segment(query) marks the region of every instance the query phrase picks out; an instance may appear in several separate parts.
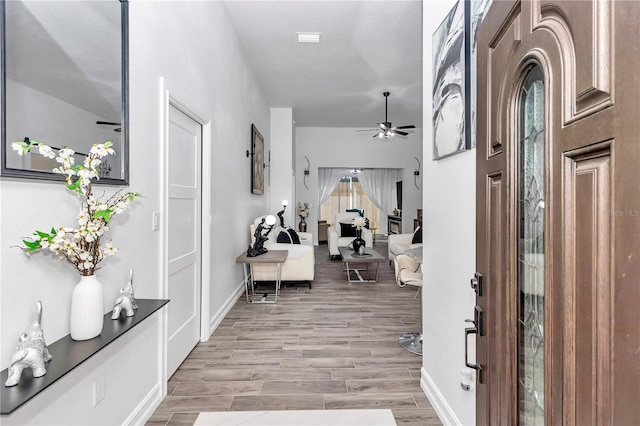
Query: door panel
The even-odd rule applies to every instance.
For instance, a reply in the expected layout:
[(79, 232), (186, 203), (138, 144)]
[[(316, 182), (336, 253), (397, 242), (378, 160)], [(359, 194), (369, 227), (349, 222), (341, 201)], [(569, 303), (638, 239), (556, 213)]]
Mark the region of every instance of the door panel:
[(202, 126), (193, 120), (171, 104), (169, 111), (168, 221), (168, 296), (171, 301), (169, 308), (167, 373), (170, 377), (198, 342), (200, 333), (201, 283), (201, 160)]
[[(490, 47), (487, 64), (489, 68), (487, 72), (487, 95), (492, 108), (486, 108), (487, 120), (491, 124), (487, 140), (489, 146), (486, 152), (488, 157), (494, 156), (502, 153), (504, 141), (507, 137), (507, 128), (505, 124), (505, 115), (497, 112), (504, 111), (505, 93), (511, 91), (512, 87), (506, 85), (504, 78), (505, 66), (520, 44), (521, 40), (521, 16), (519, 6), (510, 11), (508, 16), (502, 24), (494, 39), (490, 41)], [(499, 1), (496, 6), (501, 6)]]
[(190, 194), (186, 194), (179, 189), (172, 191), (172, 195), (169, 201), (169, 216), (171, 219), (171, 226), (169, 230), (169, 240), (171, 243), (168, 248), (169, 256), (170, 259), (175, 259), (187, 253), (194, 253), (196, 250), (197, 238), (196, 229), (198, 224), (194, 223), (193, 219), (197, 214), (197, 202), (192, 198), (188, 198)]
[[(477, 269), (485, 278), (484, 292), (476, 301), (485, 313), (485, 336), (477, 336), (477, 361), (483, 369), (484, 382), (477, 385), (477, 424), (526, 424), (526, 418), (520, 417), (518, 391), (520, 358), (518, 350), (528, 351), (517, 334), (518, 316), (523, 308), (517, 277), (524, 266), (545, 264), (542, 280), (539, 276), (524, 294), (539, 294), (544, 287), (544, 424), (617, 425), (640, 424), (640, 326), (640, 284), (640, 191), (636, 188), (640, 179), (640, 113), (637, 105), (640, 94), (640, 52), (640, 2), (618, 1), (495, 1), (483, 22), (478, 37), (478, 98), (477, 125)], [(526, 73), (537, 64), (544, 75), (544, 184), (541, 189), (544, 203), (544, 253), (525, 256), (518, 265), (519, 237), (518, 203), (524, 189), (518, 185), (521, 125), (519, 103)]]
[(613, 16), (612, 11), (615, 4), (611, 1), (548, 1), (536, 0), (531, 2), (531, 9), (534, 31), (547, 31), (556, 36), (562, 57), (566, 62), (563, 71), (563, 84), (567, 84), (563, 99), (564, 121), (568, 123), (612, 105), (611, 95), (614, 79), (612, 59), (613, 39), (612, 35)]
[(564, 397), (575, 402), (575, 408), (568, 404), (565, 419), (571, 424), (607, 424), (610, 418), (611, 364), (611, 289), (610, 264), (611, 260), (610, 217), (602, 212), (610, 212), (610, 153), (607, 145), (594, 153), (592, 148), (586, 152), (567, 155), (565, 162), (567, 170), (565, 185), (567, 196), (565, 211), (572, 212), (567, 219), (568, 229), (575, 229), (581, 232), (569, 233), (567, 251), (574, 253), (575, 274), (565, 277), (565, 323), (577, 325), (565, 328), (564, 341), (565, 370)]

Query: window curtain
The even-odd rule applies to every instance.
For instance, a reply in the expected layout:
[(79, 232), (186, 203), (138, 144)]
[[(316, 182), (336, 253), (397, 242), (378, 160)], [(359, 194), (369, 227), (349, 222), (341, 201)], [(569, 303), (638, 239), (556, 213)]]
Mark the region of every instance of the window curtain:
[(318, 168), (318, 175), (319, 199), (318, 208), (328, 199), (339, 183), (341, 178), (346, 175), (350, 174), (349, 170), (337, 168)]
[(396, 182), (402, 180), (402, 170), (398, 169), (364, 169), (358, 176), (361, 186), (371, 201), (381, 210), (380, 225), (380, 232), (384, 234), (388, 233), (386, 217), (394, 208), (397, 202), (396, 193)]

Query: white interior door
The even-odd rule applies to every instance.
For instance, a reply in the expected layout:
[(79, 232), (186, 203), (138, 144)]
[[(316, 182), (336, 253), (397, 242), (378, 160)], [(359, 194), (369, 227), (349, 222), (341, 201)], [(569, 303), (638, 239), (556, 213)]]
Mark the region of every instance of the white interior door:
[(168, 296), (171, 301), (168, 306), (168, 340), (167, 377), (171, 376), (198, 342), (200, 333), (201, 283), (201, 260), (202, 256), (201, 233), (201, 172), (202, 126), (171, 104), (169, 108), (168, 145), (168, 215), (167, 219), (168, 239)]

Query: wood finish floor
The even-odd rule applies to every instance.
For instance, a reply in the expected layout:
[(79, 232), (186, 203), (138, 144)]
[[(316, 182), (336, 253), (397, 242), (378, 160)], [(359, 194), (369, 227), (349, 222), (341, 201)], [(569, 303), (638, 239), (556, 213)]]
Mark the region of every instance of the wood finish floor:
[[(378, 283), (347, 283), (341, 260), (329, 261), (327, 245), (316, 246), (316, 274), (310, 290), (306, 285), (283, 287), (277, 305), (247, 305), (243, 294), (207, 342), (198, 344), (169, 381), (168, 394), (146, 425), (192, 425), (200, 411), (352, 409), (391, 408), (398, 425), (441, 425), (439, 420), (419, 385), (421, 358), (399, 347), (397, 340), (402, 333), (416, 331), (420, 328), (420, 302), (414, 287), (398, 287), (388, 262), (380, 264)], [(374, 248), (386, 256), (386, 243), (376, 241)]]

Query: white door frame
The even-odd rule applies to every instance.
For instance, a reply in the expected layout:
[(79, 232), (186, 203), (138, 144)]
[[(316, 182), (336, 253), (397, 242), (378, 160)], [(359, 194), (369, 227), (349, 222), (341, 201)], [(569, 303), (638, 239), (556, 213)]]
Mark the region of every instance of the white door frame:
[[(187, 103), (170, 89), (164, 77), (160, 77), (161, 107), (161, 162), (162, 166), (161, 181), (161, 225), (162, 257), (161, 266), (162, 298), (168, 298), (168, 243), (168, 201), (169, 195), (168, 191), (169, 109), (173, 106), (202, 126), (202, 149), (201, 186), (202, 190), (201, 215), (201, 274), (200, 341), (205, 342), (210, 338), (209, 313), (210, 284), (211, 270), (210, 256), (211, 226), (211, 166), (212, 153), (211, 138), (211, 120)], [(161, 373), (163, 390), (161, 395), (165, 396), (167, 392), (167, 381), (168, 315), (165, 315), (163, 323)]]

